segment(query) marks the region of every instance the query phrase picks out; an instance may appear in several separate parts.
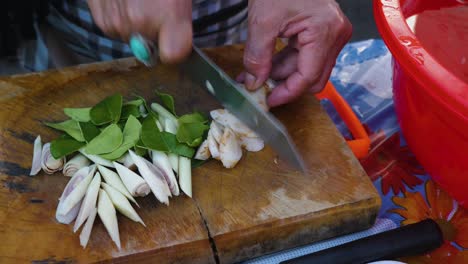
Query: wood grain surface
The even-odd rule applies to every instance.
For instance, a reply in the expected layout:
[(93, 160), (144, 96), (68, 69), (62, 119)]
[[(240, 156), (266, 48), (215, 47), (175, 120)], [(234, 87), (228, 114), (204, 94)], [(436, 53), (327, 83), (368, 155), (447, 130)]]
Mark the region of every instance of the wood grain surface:
[[(380, 199), (372, 184), (329, 118), (312, 95), (304, 96), (296, 103), (272, 111), (287, 127), (310, 169), (305, 175), (295, 171), (279, 159), (269, 147), (257, 153), (245, 153), (240, 163), (232, 170), (224, 169), (218, 161), (211, 161), (193, 171), (193, 200), (183, 196), (172, 199), (169, 207), (162, 205), (152, 196), (137, 199), (141, 206), (137, 211), (146, 223), (147, 228), (118, 215), (122, 246), (121, 252), (115, 247), (100, 221), (96, 221), (87, 249), (82, 249), (79, 244), (79, 233), (73, 234), (71, 225), (58, 224), (55, 219), (55, 211), (59, 197), (68, 179), (60, 174), (48, 175), (41, 173), (35, 177), (28, 177), (32, 156), (32, 141), (39, 133), (45, 142), (54, 139), (58, 134), (40, 123), (44, 121), (59, 121), (67, 119), (61, 110), (65, 107), (81, 107), (93, 105), (109, 95), (120, 91), (128, 100), (134, 94), (142, 95), (150, 101), (156, 98), (153, 90), (158, 89), (174, 95), (179, 114), (194, 110), (207, 111), (217, 108), (219, 104), (203, 89), (196, 87), (174, 67), (160, 66), (150, 69), (138, 64), (132, 59), (86, 65), (41, 73), (0, 78), (0, 240), (0, 263), (38, 262), (43, 263), (69, 262), (190, 263), (232, 263), (268, 253), (368, 228), (373, 224), (380, 205)], [(241, 71), (242, 46), (229, 46), (206, 51), (220, 66), (233, 76)]]

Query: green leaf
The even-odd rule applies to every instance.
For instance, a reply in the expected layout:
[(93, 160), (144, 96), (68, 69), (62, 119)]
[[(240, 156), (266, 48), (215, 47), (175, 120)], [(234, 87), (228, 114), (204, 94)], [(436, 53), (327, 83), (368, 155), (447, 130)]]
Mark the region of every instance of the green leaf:
[(110, 160), (115, 160), (119, 158), (127, 152), (130, 148), (134, 146), (139, 139), (142, 125), (140, 123), (134, 116), (130, 116), (127, 121), (124, 128), (123, 133), (123, 141), (121, 145), (115, 150), (107, 154), (99, 155), (103, 158)]
[(122, 120), (126, 120), (131, 115), (132, 115), (136, 117), (140, 117), (141, 113), (140, 115), (139, 107), (138, 105), (134, 105), (130, 104), (131, 105), (124, 105), (122, 108), (121, 116), (120, 119)]
[(141, 141), (141, 137), (137, 142), (135, 146), (134, 147), (135, 153), (140, 156), (144, 157), (147, 153), (148, 152), (146, 146), (143, 145), (145, 144)]
[(182, 143), (186, 143), (188, 145), (192, 147), (195, 147), (201, 144), (203, 137), (205, 131), (209, 129), (209, 126), (201, 122), (196, 122), (192, 123), (180, 123), (179, 127), (177, 131), (177, 140)]
[(67, 135), (62, 135), (62, 136), (56, 139), (51, 142), (51, 149), (50, 147), (51, 154), (55, 159), (59, 159), (65, 156), (73, 153), (83, 147), (85, 144), (84, 142), (80, 142), (74, 139)]
[(182, 116), (178, 119), (178, 122), (179, 124), (184, 123), (194, 123), (198, 122), (203, 123), (207, 123), (208, 121), (208, 119), (202, 114), (198, 112), (195, 112), (191, 114), (186, 114)]
[(91, 108), (64, 108), (63, 110), (65, 114), (71, 118), (72, 119), (79, 122), (88, 122), (91, 120), (90, 113)]
[(136, 100), (140, 100), (144, 103), (142, 103), (147, 113), (157, 119), (158, 118), (158, 114), (149, 107), (148, 106), (146, 101), (143, 97), (139, 96), (137, 96), (138, 99)]
[(119, 121), (121, 113), (122, 107), (122, 97), (119, 93), (106, 98), (91, 108), (90, 113), (91, 121), (96, 125), (101, 125), (106, 124), (111, 122), (116, 123)]
[(85, 152), (88, 154), (93, 154), (95, 155), (100, 154), (109, 153), (115, 150), (122, 144), (123, 140), (123, 136), (122, 132), (117, 124), (112, 124), (107, 127), (97, 136), (92, 140), (91, 140), (85, 148)]
[(160, 98), (162, 102), (166, 109), (170, 111), (174, 116), (177, 116), (175, 110), (175, 105), (173, 97), (170, 95), (165, 93), (161, 93), (156, 91), (157, 94)]
[(90, 122), (81, 122), (79, 123), (81, 131), (81, 132), (85, 141), (89, 143), (89, 142), (101, 133), (101, 131), (94, 125)]
[(196, 147), (200, 145), (203, 139), (204, 133), (210, 128), (207, 124), (208, 120), (200, 113), (196, 112), (195, 113), (183, 115), (178, 119), (179, 127), (177, 131), (177, 140), (182, 143), (186, 143), (188, 145), (192, 147)]
[(209, 161), (209, 159), (205, 160), (202, 160), (192, 159), (191, 165), (192, 169), (202, 166), (204, 164)]
[(153, 117), (149, 116), (143, 121), (142, 127), (141, 140), (145, 147), (150, 149), (173, 153), (179, 155), (191, 158), (194, 154), (195, 150), (184, 144), (178, 142), (175, 135), (167, 132), (162, 132), (157, 128), (156, 121)]
[(143, 104), (144, 102), (144, 100), (140, 98), (137, 99), (133, 100), (132, 100), (125, 103), (123, 104), (126, 105), (130, 105), (139, 106)]
[(81, 129), (78, 121), (72, 120), (66, 120), (66, 121), (59, 123), (51, 123), (45, 122), (46, 125), (53, 128), (58, 130), (63, 131), (79, 142), (84, 142), (85, 140), (81, 132)]

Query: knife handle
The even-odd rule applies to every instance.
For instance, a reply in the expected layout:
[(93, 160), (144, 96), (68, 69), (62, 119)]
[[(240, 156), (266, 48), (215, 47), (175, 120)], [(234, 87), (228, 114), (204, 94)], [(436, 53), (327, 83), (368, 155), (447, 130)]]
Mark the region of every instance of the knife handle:
[(282, 262), (282, 264), (328, 263), (338, 264), (353, 263), (366, 263), (374, 261), (395, 259), (401, 257), (416, 255), (422, 254), (441, 246), (443, 242), (443, 238), (442, 233), (437, 223), (431, 219), (426, 220), (367, 237), (335, 247), (320, 251), (294, 259)]
[(347, 142), (349, 146), (357, 158), (362, 158), (366, 157), (369, 151), (370, 144), (370, 140), (368, 135), (366, 131), (361, 123), (349, 105), (337, 91), (333, 85), (329, 80), (324, 89), (319, 93), (315, 95), (319, 100), (328, 99), (332, 104), (348, 128), (355, 140), (348, 140)]

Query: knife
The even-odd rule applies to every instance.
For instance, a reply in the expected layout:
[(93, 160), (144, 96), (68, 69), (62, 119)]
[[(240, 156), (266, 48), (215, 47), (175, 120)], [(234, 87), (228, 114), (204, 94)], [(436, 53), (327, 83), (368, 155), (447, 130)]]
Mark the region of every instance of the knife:
[[(195, 83), (202, 87), (206, 87), (211, 94), (220, 102), (222, 106), (230, 112), (255, 132), (270, 146), (276, 151), (280, 158), (288, 162), (294, 167), (304, 172), (307, 170), (303, 158), (299, 153), (286, 128), (270, 113), (262, 109), (250, 96), (244, 88), (242, 88), (235, 82), (221, 69), (213, 62), (197, 47), (193, 46), (192, 52), (188, 59), (180, 65), (181, 71), (185, 74)], [(150, 47), (149, 43), (141, 43), (140, 47)], [(148, 60), (143, 60), (144, 65), (149, 65)], [(144, 41), (143, 37), (139, 36), (138, 41)], [(143, 54), (135, 49), (134, 54)], [(133, 39), (134, 47), (136, 39)]]

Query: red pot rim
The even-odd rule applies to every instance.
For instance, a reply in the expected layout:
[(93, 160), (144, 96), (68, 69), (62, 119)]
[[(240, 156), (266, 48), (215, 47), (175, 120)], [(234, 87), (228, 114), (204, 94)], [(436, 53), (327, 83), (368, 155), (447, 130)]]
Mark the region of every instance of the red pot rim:
[(464, 123), (468, 125), (468, 84), (463, 81), (446, 69), (431, 56), (419, 43), (416, 37), (407, 24), (400, 5), (400, 0), (374, 0), (373, 5), (374, 15), (377, 27), (384, 41), (394, 57), (405, 71), (409, 75), (425, 88), (424, 92), (445, 109), (454, 114)]

